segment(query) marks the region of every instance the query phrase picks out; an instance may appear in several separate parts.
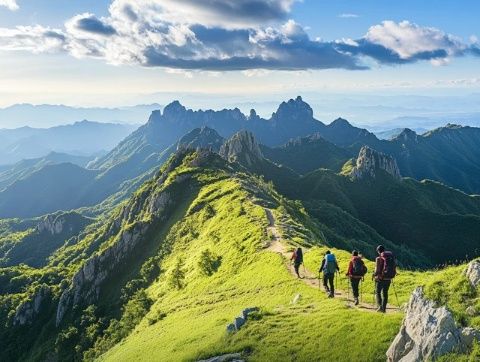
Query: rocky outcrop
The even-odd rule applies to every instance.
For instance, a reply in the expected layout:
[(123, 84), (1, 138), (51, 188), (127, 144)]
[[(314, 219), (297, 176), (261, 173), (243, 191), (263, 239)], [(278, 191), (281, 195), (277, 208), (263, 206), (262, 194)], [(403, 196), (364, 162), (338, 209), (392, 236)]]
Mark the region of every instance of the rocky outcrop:
[(480, 260), (477, 259), (469, 263), (469, 264), (466, 271), (466, 276), (469, 280), (473, 287), (476, 287), (480, 285)]
[(215, 130), (208, 127), (201, 127), (193, 130), (181, 138), (177, 144), (177, 151), (181, 149), (191, 149), (195, 150), (200, 149), (206, 149), (218, 152), (224, 141), (223, 137), (220, 136)]
[(402, 178), (395, 158), (372, 149), (367, 146), (361, 147), (361, 149), (357, 158), (355, 167), (351, 170), (350, 176), (354, 179), (361, 179), (367, 177), (375, 178), (378, 170), (382, 170), (398, 180)]
[(234, 135), (222, 145), (219, 155), (230, 162), (237, 162), (246, 166), (251, 166), (263, 159), (263, 154), (253, 134), (247, 131), (240, 131)]
[(230, 353), (232, 354), (228, 354), (212, 357), (211, 358), (204, 360), (200, 360), (197, 362), (244, 362), (244, 359), (242, 359), (242, 355), (239, 353)]
[(34, 317), (39, 313), (40, 309), (46, 300), (50, 298), (51, 294), (50, 290), (47, 285), (43, 285), (37, 289), (33, 296), (19, 305), (16, 310), (13, 319), (13, 325), (19, 325), (21, 326), (29, 324), (33, 321)]
[(422, 288), (417, 288), (412, 295), (406, 309), (406, 313), (400, 331), (392, 343), (387, 352), (387, 360), (390, 362), (418, 362), (435, 359), (450, 352), (465, 352), (470, 348), (475, 340), (480, 340), (480, 332), (470, 328), (458, 328), (452, 314), (444, 307), (436, 307), (434, 302), (427, 299), (424, 296)]
[(52, 236), (56, 236), (61, 234), (68, 235), (72, 235), (74, 234), (91, 222), (91, 220), (75, 212), (68, 212), (62, 213), (49, 214), (43, 217), (43, 219), (37, 224), (35, 229), (37, 233), (47, 233)]
[(251, 307), (243, 310), (240, 315), (234, 319), (233, 323), (228, 324), (226, 328), (227, 332), (228, 333), (232, 333), (237, 331), (241, 329), (245, 324), (247, 320), (249, 315), (254, 312), (258, 312), (260, 308), (256, 307)]
[[(99, 253), (94, 255), (87, 260), (73, 278), (70, 287), (63, 291), (58, 304), (56, 316), (56, 326), (60, 324), (65, 314), (71, 307), (80, 303), (90, 303), (95, 301), (99, 296), (101, 285), (105, 280), (121, 263), (131, 252), (135, 248), (140, 244), (148, 230), (150, 223), (154, 220), (161, 220), (164, 216), (164, 212), (172, 202), (172, 197), (170, 192), (159, 190), (142, 197), (141, 195), (127, 205), (112, 224), (109, 232), (114, 236), (116, 230), (121, 230), (116, 235), (113, 243), (108, 247)], [(152, 221), (148, 222), (136, 221), (144, 209), (152, 216)]]
[(45, 216), (43, 220), (36, 226), (36, 231), (41, 233), (46, 231), (52, 235), (57, 235), (62, 233), (64, 229), (64, 225), (66, 224), (66, 218), (62, 215), (48, 214), (50, 215)]

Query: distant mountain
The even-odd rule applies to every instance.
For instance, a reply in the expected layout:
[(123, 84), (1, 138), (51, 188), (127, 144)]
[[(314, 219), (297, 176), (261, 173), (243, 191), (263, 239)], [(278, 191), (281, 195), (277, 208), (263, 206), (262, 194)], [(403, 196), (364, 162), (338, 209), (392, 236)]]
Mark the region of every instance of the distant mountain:
[[(374, 132), (375, 136), (380, 139), (386, 140), (390, 140), (396, 137), (401, 134), (404, 130), (406, 128), (396, 128), (394, 129), (379, 131)], [(413, 130), (417, 133), (419, 134), (423, 134), (429, 131), (425, 128), (415, 128), (411, 130)]]
[(26, 178), (18, 180), (0, 192), (0, 218), (14, 217), (30, 217), (48, 213), (59, 210), (68, 210), (82, 206), (88, 205), (92, 201), (92, 197), (88, 192), (89, 187), (93, 184), (98, 173), (97, 171), (87, 170), (79, 166), (69, 163), (48, 165), (33, 173)]
[(63, 163), (71, 163), (84, 168), (88, 162), (92, 160), (92, 156), (89, 157), (85, 156), (77, 156), (60, 153), (52, 152), (41, 158), (22, 160), (13, 165), (0, 168), (0, 191), (14, 182), (29, 176), (33, 173), (48, 165)]
[(327, 168), (336, 171), (340, 171), (345, 162), (355, 154), (349, 150), (339, 147), (321, 137), (318, 132), (310, 136), (295, 138), (281, 146), (271, 148), (266, 146), (262, 146), (262, 151), (265, 157), (278, 164), (284, 165), (301, 174), (304, 174), (320, 168)]
[(16, 128), (20, 126), (26, 126), (42, 128), (57, 126), (75, 122), (82, 119), (87, 119), (98, 122), (107, 123), (119, 123), (138, 124), (143, 122), (153, 110), (160, 109), (160, 104), (153, 104), (114, 108), (90, 107), (74, 107), (62, 105), (51, 105), (45, 104), (41, 105), (23, 104), (18, 104), (4, 108), (0, 108), (0, 128)]
[(57, 154), (51, 154), (45, 158), (22, 161), (10, 168), (0, 172), (0, 217), (31, 217), (63, 210), (68, 210), (92, 206), (106, 201), (105, 207), (112, 207), (119, 201), (128, 196), (143, 182), (154, 175), (162, 164), (168, 160), (170, 156), (180, 149), (187, 149), (206, 148), (218, 152), (224, 141), (215, 130), (204, 127), (193, 130), (165, 149), (157, 151), (153, 146), (145, 144), (134, 152), (122, 162), (100, 169), (84, 168), (86, 158)]
[(66, 125), (43, 129), (24, 127), (16, 129), (0, 129), (0, 164), (12, 164), (21, 160), (42, 157), (51, 152), (67, 153), (84, 156), (107, 151), (113, 148), (124, 138), (134, 130), (138, 126), (120, 124), (91, 122), (87, 121), (81, 121), (70, 125)]

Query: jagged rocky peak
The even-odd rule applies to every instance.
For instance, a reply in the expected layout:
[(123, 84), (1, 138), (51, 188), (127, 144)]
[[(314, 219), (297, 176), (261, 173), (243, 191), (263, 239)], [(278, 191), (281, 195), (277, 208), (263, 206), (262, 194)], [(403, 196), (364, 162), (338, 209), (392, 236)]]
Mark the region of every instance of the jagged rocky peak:
[(252, 133), (244, 130), (235, 134), (223, 144), (219, 152), (220, 156), (231, 162), (238, 162), (247, 166), (250, 166), (263, 159), (263, 155), (257, 141)]
[(214, 129), (204, 126), (204, 127), (194, 129), (180, 139), (177, 145), (177, 150), (184, 149), (201, 149), (203, 148), (218, 152), (224, 140)]
[(352, 170), (350, 176), (354, 179), (361, 179), (365, 177), (371, 177), (375, 178), (378, 170), (383, 170), (399, 181), (402, 178), (396, 161), (393, 157), (377, 151), (367, 146), (363, 146), (360, 150), (359, 154), (357, 158), (355, 167)]
[(394, 139), (400, 140), (404, 142), (412, 141), (413, 142), (417, 142), (419, 137), (417, 133), (414, 131), (408, 128), (406, 128)]
[(352, 127), (352, 126), (346, 119), (342, 118), (337, 118), (328, 126), (330, 127), (337, 128), (341, 128)]
[(52, 235), (56, 235), (60, 234), (64, 231), (64, 227), (67, 222), (67, 218), (63, 215), (49, 214), (44, 217), (42, 221), (37, 224), (36, 229), (37, 232), (41, 233), (46, 231)]
[(257, 113), (255, 109), (251, 109), (249, 115), (248, 120), (251, 121), (257, 120), (260, 119), (260, 118)]
[(425, 298), (422, 288), (417, 288), (413, 293), (407, 306), (405, 316), (399, 332), (389, 348), (387, 352), (387, 361), (392, 362), (417, 362), (434, 360), (443, 355), (454, 352), (461, 353), (470, 349), (475, 341), (480, 340), (480, 332), (472, 328), (463, 328), (457, 327), (452, 313), (444, 307), (437, 307), (434, 302)]
[(310, 105), (303, 101), (302, 97), (299, 96), (295, 99), (291, 99), (287, 102), (282, 102), (276, 112), (272, 114), (272, 119), (289, 119), (293, 120), (304, 119), (313, 119), (313, 110)]
[(163, 116), (167, 118), (176, 118), (179, 114), (184, 114), (187, 110), (177, 99), (166, 106), (165, 107), (163, 111)]

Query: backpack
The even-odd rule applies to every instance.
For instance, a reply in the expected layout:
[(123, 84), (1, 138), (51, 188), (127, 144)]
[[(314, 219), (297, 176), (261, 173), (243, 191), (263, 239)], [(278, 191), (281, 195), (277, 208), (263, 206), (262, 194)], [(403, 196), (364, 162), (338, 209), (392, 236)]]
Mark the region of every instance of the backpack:
[(383, 269), (381, 273), (382, 278), (391, 279), (393, 279), (396, 275), (396, 264), (395, 259), (393, 253), (386, 251), (381, 254), (380, 257), (382, 259), (383, 263)]
[(336, 263), (336, 259), (334, 255), (332, 254), (328, 254), (325, 256), (325, 260), (326, 262), (324, 268), (324, 272), (327, 274), (335, 274), (336, 270), (337, 270)]
[(355, 276), (362, 277), (366, 274), (368, 270), (363, 261), (360, 257), (354, 257), (352, 261), (352, 275)]
[(302, 264), (303, 262), (303, 253), (298, 253), (296, 250), (294, 253), (294, 263), (297, 264)]

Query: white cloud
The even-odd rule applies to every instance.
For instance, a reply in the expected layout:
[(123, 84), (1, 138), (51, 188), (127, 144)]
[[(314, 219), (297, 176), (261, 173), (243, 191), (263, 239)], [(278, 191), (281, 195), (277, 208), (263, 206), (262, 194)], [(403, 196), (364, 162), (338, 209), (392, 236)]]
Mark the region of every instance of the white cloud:
[[(421, 27), (408, 21), (404, 21), (397, 23), (390, 21), (385, 21), (378, 25), (372, 26), (366, 34), (365, 39), (372, 43), (381, 45), (388, 49), (392, 50), (396, 53), (403, 59), (408, 59), (421, 53), (426, 53), (439, 52), (438, 58), (445, 58), (449, 56), (453, 56), (464, 51), (465, 46), (460, 39), (451, 35), (445, 33), (435, 28), (427, 27)], [(443, 56), (439, 55), (443, 53)]]
[(65, 46), (65, 35), (59, 30), (37, 26), (19, 26), (15, 28), (0, 28), (0, 50), (15, 50), (28, 51), (34, 53), (45, 53), (63, 51)]
[(339, 18), (347, 18), (345, 19), (352, 18), (358, 18), (359, 16), (358, 14), (350, 13), (343, 13), (338, 15)]
[(7, 8), (10, 10), (14, 11), (19, 9), (19, 7), (16, 1), (17, 0), (0, 0), (0, 6), (2, 6)]

